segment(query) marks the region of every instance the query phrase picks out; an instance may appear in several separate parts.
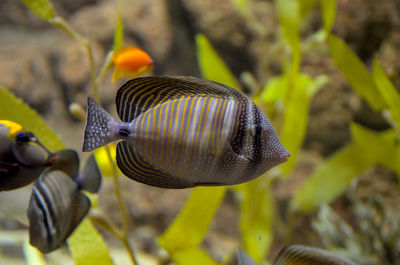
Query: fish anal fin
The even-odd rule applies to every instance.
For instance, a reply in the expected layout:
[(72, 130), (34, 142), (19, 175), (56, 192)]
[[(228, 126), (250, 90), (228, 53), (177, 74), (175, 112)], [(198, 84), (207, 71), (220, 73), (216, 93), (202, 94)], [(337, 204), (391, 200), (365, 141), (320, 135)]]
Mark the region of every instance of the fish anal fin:
[(150, 164), (145, 161), (135, 149), (126, 142), (123, 141), (118, 143), (117, 148), (117, 162), (118, 166), (123, 173), (128, 177), (138, 182), (152, 186), (163, 188), (174, 189), (180, 189), (194, 187), (195, 183), (188, 181), (182, 179), (156, 169)]

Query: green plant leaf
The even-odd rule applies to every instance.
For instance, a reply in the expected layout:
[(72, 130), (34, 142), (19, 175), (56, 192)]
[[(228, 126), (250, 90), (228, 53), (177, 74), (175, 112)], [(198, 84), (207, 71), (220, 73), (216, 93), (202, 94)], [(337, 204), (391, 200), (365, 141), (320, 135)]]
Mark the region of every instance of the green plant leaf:
[(269, 105), (277, 101), (278, 100), (283, 99), (285, 94), (285, 90), (287, 87), (287, 80), (286, 76), (282, 75), (278, 76), (275, 76), (269, 79), (265, 85), (263, 90), (261, 94), (261, 99), (264, 104)]
[(201, 74), (204, 78), (224, 84), (236, 89), (239, 89), (235, 79), (233, 75), (223, 60), (219, 56), (208, 40), (205, 36), (201, 34), (196, 34), (197, 59)]
[(271, 180), (264, 177), (260, 177), (247, 183), (236, 186), (235, 190), (239, 192), (242, 196), (240, 218), (240, 229), (242, 237), (242, 244), (243, 248), (255, 261), (259, 263), (266, 258), (267, 252), (271, 245), (273, 237), (272, 227), (275, 216), (275, 207), (273, 198), (270, 189)]
[(0, 85), (0, 119), (4, 119), (14, 121), (22, 125), (26, 129), (33, 132), (35, 135), (49, 150), (54, 151), (59, 150), (65, 148), (64, 144), (61, 141), (58, 137), (53, 131), (36, 112), (27, 105), (20, 99), (16, 97), (11, 93), (4, 87)]
[(107, 247), (98, 231), (96, 229), (87, 217), (82, 222), (68, 239), (68, 245), (74, 259), (75, 265), (112, 265), (113, 263), (108, 251)]
[(318, 1), (319, 0), (301, 0), (299, 1), (300, 7), (300, 16), (303, 17), (304, 17), (310, 13), (315, 7)]
[(355, 123), (353, 123), (350, 128), (352, 133), (353, 141), (358, 147), (360, 149), (361, 155), (365, 161), (372, 165), (378, 163), (393, 170), (397, 171), (398, 167), (398, 161), (396, 154), (397, 150), (396, 150), (398, 143), (395, 131), (392, 128), (382, 132), (375, 132)]
[(357, 55), (348, 47), (344, 41), (337, 37), (330, 35), (328, 39), (329, 48), (332, 56), (336, 64), (339, 69), (344, 75), (350, 84), (368, 103), (375, 111), (381, 110), (386, 107), (386, 104), (374, 83), (373, 79)]
[(320, 1), (321, 3), (322, 15), (324, 27), (326, 34), (330, 34), (335, 18), (336, 14), (336, 0), (322, 0)]
[(185, 205), (177, 217), (164, 233), (158, 239), (158, 243), (171, 254), (186, 249), (195, 247), (201, 243), (209, 228), (209, 225), (223, 198), (226, 191), (226, 187), (198, 187), (193, 189), (192, 193)]
[(49, 20), (55, 17), (56, 15), (50, 0), (21, 0), (21, 2), (25, 4), (25, 6), (29, 9), (36, 15), (41, 18), (45, 20)]
[(180, 265), (188, 265), (186, 264), (195, 265), (216, 265), (220, 264), (218, 263), (210, 257), (207, 253), (202, 250), (198, 248), (189, 248), (184, 250), (175, 252), (172, 255), (172, 257), (177, 264)]
[(361, 173), (371, 166), (371, 164), (364, 160), (360, 155), (360, 148), (353, 144), (347, 146), (342, 148), (333, 155), (310, 176), (296, 193), (292, 202), (292, 206), (294, 209), (298, 209), (304, 212), (309, 212), (317, 208), (323, 204), (328, 203), (345, 191), (345, 190), (349, 185), (353, 177)]
[(282, 143), (291, 155), (288, 161), (281, 165), (283, 175), (287, 175), (291, 170), (295, 164), (297, 156), (303, 142), (306, 132), (309, 113), (309, 107), (312, 99), (315, 94), (325, 83), (320, 80), (315, 81), (305, 74), (301, 74), (295, 82), (295, 87), (292, 91), (292, 95), (286, 103), (285, 109), (284, 120), (280, 139)]
[(300, 48), (300, 37), (299, 33), (300, 21), (300, 5), (299, 1), (295, 0), (275, 0), (275, 4), (280, 23), (283, 29), (283, 33), (284, 37), (289, 44), (292, 48), (293, 52), (294, 52)]
[(391, 129), (380, 133), (374, 132), (354, 123), (350, 126), (354, 142), (342, 148), (333, 155), (322, 165), (305, 182), (295, 195), (291, 205), (296, 209), (306, 212), (316, 209), (319, 205), (330, 202), (345, 191), (353, 178), (377, 163), (395, 170), (399, 169), (398, 157), (396, 153), (398, 147), (394, 130)]
[(400, 130), (400, 95), (383, 70), (378, 61), (377, 58), (374, 58), (373, 71), (373, 77), (374, 81), (386, 103), (390, 111), (392, 119), (395, 125), (397, 130)]
[(114, 34), (114, 39), (113, 50), (114, 52), (118, 50), (122, 47), (123, 43), (124, 36), (123, 31), (123, 24), (121, 12), (122, 7), (121, 4), (121, 0), (117, 0), (117, 20), (115, 29)]
[(250, 15), (250, 11), (249, 0), (232, 0), (233, 3), (236, 9), (242, 14), (248, 16), (246, 15)]

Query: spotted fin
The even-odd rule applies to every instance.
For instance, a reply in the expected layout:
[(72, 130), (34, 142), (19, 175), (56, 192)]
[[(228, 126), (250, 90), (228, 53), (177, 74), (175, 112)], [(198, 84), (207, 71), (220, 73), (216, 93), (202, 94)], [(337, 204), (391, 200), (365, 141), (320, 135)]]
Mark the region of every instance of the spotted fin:
[(136, 152), (134, 148), (124, 141), (118, 143), (116, 152), (117, 162), (118, 166), (123, 173), (128, 177), (138, 182), (153, 186), (162, 188), (177, 189), (187, 188), (195, 186), (195, 184), (189, 181), (184, 180), (173, 176), (156, 169), (150, 164), (144, 161), (144, 159)]
[(87, 106), (87, 115), (84, 135), (83, 150), (84, 152), (88, 152), (107, 144), (113, 140), (111, 137), (111, 127), (114, 121), (116, 122), (111, 115), (106, 112), (101, 106), (96, 103), (94, 99), (88, 97)]
[(188, 77), (178, 76), (176, 77), (168, 76), (162, 77), (142, 77), (130, 80), (119, 89), (116, 98), (116, 105), (118, 114), (121, 120), (125, 122), (130, 122), (141, 113), (156, 105), (177, 97), (183, 96), (204, 95), (208, 95), (216, 97), (233, 98), (239, 99), (244, 97), (244, 95), (238, 91), (225, 85), (207, 80), (193, 77)]
[(350, 261), (340, 257), (330, 252), (315, 248), (299, 245), (290, 245), (283, 248), (278, 254), (273, 264), (274, 265), (357, 265)]

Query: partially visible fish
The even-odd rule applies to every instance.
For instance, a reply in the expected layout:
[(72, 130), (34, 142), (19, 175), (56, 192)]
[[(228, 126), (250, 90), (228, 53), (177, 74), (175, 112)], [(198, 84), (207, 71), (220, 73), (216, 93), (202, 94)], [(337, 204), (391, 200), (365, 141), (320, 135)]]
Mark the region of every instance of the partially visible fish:
[(75, 229), (88, 213), (91, 204), (89, 199), (80, 191), (84, 189), (93, 192), (97, 192), (100, 186), (101, 180), (101, 174), (94, 160), (93, 154), (89, 159), (79, 175), (79, 160), (78, 155), (75, 151), (67, 149), (55, 153), (60, 157), (56, 164), (45, 170), (34, 184), (33, 187), (28, 209), (29, 231), (30, 244), (34, 246), (44, 253), (48, 253), (62, 246)]
[(249, 181), (259, 176), (269, 169), (286, 161), (290, 154), (279, 142), (270, 122), (251, 99), (234, 89), (219, 83), (192, 77), (144, 77), (130, 80), (118, 90), (116, 99), (117, 111), (122, 123), (113, 118), (92, 99), (88, 98), (87, 116), (83, 147), (83, 151), (87, 152), (114, 141), (122, 140), (117, 145), (117, 163), (122, 172), (131, 179), (150, 185), (165, 188), (185, 188), (203, 185), (212, 186), (237, 184)]
[[(311, 247), (300, 245), (288, 245), (281, 249), (274, 261), (273, 265), (357, 265), (350, 261), (327, 251)], [(231, 259), (227, 265), (258, 265), (246, 252), (239, 248), (236, 253)]]
[(350, 260), (345, 259), (327, 251), (311, 247), (300, 245), (290, 245), (285, 247), (280, 251), (273, 264), (274, 265), (357, 265)]
[(112, 59), (115, 65), (112, 81), (114, 82), (115, 79), (124, 78), (122, 77), (128, 76), (132, 78), (137, 77), (149, 71), (153, 68), (153, 61), (149, 55), (145, 52), (139, 48), (133, 47), (127, 46), (129, 47), (123, 47), (117, 51), (113, 54)]
[(227, 265), (258, 265), (247, 253), (240, 248), (238, 248), (236, 252), (230, 260)]
[(0, 191), (10, 190), (22, 187), (29, 184), (35, 180), (45, 168), (55, 163), (57, 159), (56, 155), (48, 150), (31, 132), (24, 130), (22, 126), (15, 122), (7, 120), (0, 120)]

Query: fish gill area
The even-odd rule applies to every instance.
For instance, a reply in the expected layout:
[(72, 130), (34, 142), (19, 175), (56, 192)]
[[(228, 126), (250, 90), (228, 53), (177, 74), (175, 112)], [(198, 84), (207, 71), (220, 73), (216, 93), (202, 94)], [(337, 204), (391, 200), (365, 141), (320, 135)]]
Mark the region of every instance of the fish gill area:
[[(253, 0), (254, 14), (263, 27), (263, 41), (260, 34), (234, 7), (231, 0), (122, 0), (122, 13), (126, 44), (143, 48), (151, 55), (154, 61), (153, 75), (201, 75), (196, 60), (195, 33), (204, 33), (246, 90), (251, 90), (240, 76), (245, 71), (252, 72), (263, 85), (270, 77), (282, 73), (280, 53), (276, 51), (273, 40), (277, 37), (278, 18), (273, 8), (273, 1)], [(90, 95), (90, 69), (85, 49), (66, 34), (34, 16), (20, 1), (2, 0), (0, 7), (0, 83), (38, 112), (57, 133), (68, 147), (81, 151), (84, 124), (69, 113), (68, 106), (74, 102), (86, 107), (87, 95)], [(350, 123), (354, 121), (373, 130), (381, 131), (390, 127), (379, 113), (373, 112), (366, 102), (351, 88), (330, 57), (310, 52), (305, 54), (301, 66), (303, 71), (311, 75), (328, 74), (334, 81), (323, 87), (314, 97), (310, 106), (306, 137), (296, 167), (287, 178), (274, 183), (273, 192), (281, 218), (285, 221), (289, 201), (295, 191), (313, 171), (330, 155), (351, 141)], [(400, 88), (400, 25), (400, 2), (396, 0), (338, 0), (338, 11), (333, 31), (346, 41), (367, 66), (371, 64), (375, 53), (392, 76), (395, 87)], [(172, 222), (190, 194), (190, 190), (170, 190), (151, 187), (120, 177), (122, 193), (131, 221), (130, 235), (135, 248), (141, 252), (145, 264), (155, 264), (166, 255), (157, 245), (155, 240)], [(53, 3), (55, 10), (92, 43), (94, 60), (98, 65), (113, 44), (114, 26), (116, 22), (115, 0), (60, 0)], [(361, 211), (354, 211), (355, 204), (361, 207), (373, 197), (380, 198), (374, 206), (379, 210), (383, 204), (400, 217), (400, 198), (398, 178), (394, 172), (381, 166), (374, 166), (360, 176), (352, 194), (346, 192), (330, 206), (356, 229), (363, 217)], [(213, 256), (220, 257), (233, 252), (239, 246), (239, 212), (236, 198), (233, 192), (228, 191), (202, 245)], [(118, 225), (121, 221), (118, 208), (114, 200), (112, 181), (106, 178), (101, 189), (98, 203)], [(104, 82), (99, 87), (102, 105), (117, 118), (114, 101), (117, 89), (124, 83), (120, 80), (111, 83), (112, 70), (108, 72)], [(300, 215), (295, 225), (294, 242), (315, 242), (315, 235), (310, 236), (312, 228), (310, 217)], [(25, 228), (5, 215), (0, 213), (0, 230), (16, 230)], [(25, 264), (21, 257), (21, 249), (10, 246), (0, 246), (0, 252), (11, 254), (14, 264)], [(310, 21), (304, 31), (311, 31), (321, 25), (321, 17), (311, 12)], [(113, 249), (123, 252), (121, 244), (108, 233), (100, 230)], [(282, 246), (283, 238), (275, 238), (269, 256), (274, 257)], [(168, 259), (162, 264), (173, 264)]]

